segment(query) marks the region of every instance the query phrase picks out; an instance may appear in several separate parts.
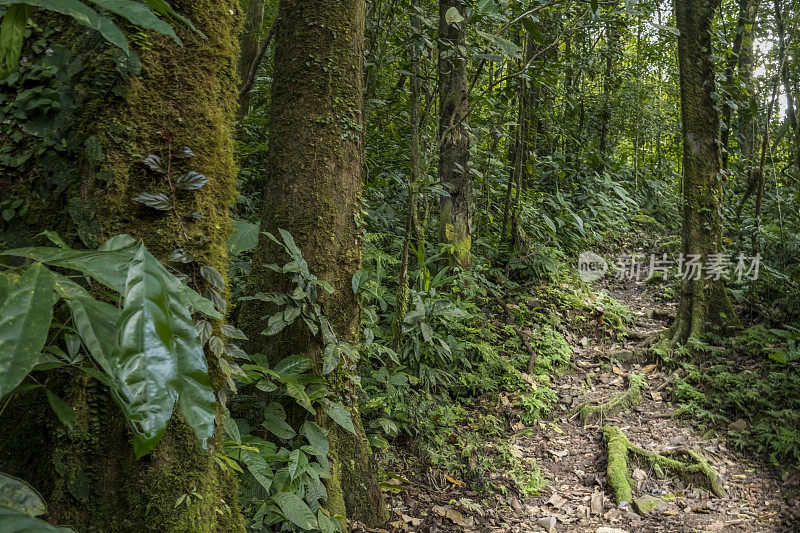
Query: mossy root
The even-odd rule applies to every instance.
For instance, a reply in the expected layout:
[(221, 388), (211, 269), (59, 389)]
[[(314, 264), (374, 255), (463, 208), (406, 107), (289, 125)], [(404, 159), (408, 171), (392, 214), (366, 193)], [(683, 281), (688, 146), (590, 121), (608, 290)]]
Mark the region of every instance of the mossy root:
[[(611, 425), (605, 425), (602, 430), (604, 442), (608, 451), (607, 482), (617, 502), (631, 501), (633, 488), (628, 461), (629, 456), (633, 455), (639, 462), (652, 468), (658, 478), (665, 477), (667, 470), (676, 473), (685, 483), (705, 486), (719, 497), (724, 497), (726, 493), (722, 481), (716, 471), (712, 468), (699, 450), (677, 449), (666, 452), (667, 455), (647, 451), (633, 444), (619, 427)], [(673, 458), (684, 456), (688, 460), (680, 460)]]
[(579, 404), (574, 411), (579, 414), (581, 421), (585, 424), (590, 421), (597, 418), (602, 419), (608, 415), (628, 409), (637, 405), (641, 402), (642, 396), (642, 390), (647, 387), (647, 383), (645, 379), (641, 374), (629, 374), (627, 379), (628, 383), (628, 388), (623, 392), (613, 396), (606, 401), (596, 405), (593, 405), (586, 402)]

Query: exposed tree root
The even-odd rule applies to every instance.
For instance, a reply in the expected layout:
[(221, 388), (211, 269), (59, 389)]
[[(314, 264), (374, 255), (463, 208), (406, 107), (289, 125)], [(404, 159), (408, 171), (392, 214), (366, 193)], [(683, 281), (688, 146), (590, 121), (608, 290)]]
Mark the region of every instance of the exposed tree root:
[(586, 402), (579, 404), (576, 408), (576, 413), (578, 413), (582, 422), (585, 423), (596, 418), (602, 419), (608, 415), (628, 409), (640, 403), (642, 398), (641, 391), (647, 387), (647, 383), (644, 377), (639, 374), (632, 373), (627, 376), (628, 388), (623, 392), (613, 396), (605, 402), (595, 405), (590, 404)]
[[(718, 497), (724, 497), (726, 493), (720, 477), (698, 450), (678, 449), (668, 451), (666, 455), (647, 451), (631, 443), (619, 427), (606, 424), (603, 428), (603, 437), (608, 452), (607, 481), (617, 502), (631, 501), (633, 497), (633, 482), (630, 476), (628, 461), (631, 455), (641, 464), (649, 466), (658, 478), (663, 478), (668, 471), (678, 475), (684, 483), (704, 486), (709, 489)], [(674, 457), (684, 457), (688, 460), (679, 460)]]

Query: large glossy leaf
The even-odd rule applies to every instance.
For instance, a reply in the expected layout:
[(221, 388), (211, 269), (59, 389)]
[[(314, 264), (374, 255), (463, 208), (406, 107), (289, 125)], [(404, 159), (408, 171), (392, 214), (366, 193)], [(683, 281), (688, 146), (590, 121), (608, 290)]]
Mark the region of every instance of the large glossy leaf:
[[(15, 249), (2, 252), (0, 254), (24, 257), (52, 265), (80, 271), (107, 287), (118, 292), (124, 292), (130, 267), (139, 246), (129, 235), (119, 235), (109, 239), (96, 250), (59, 249), (48, 247), (36, 247)], [(161, 270), (166, 273), (167, 282), (171, 290), (176, 292), (181, 302), (209, 316), (222, 319), (222, 315), (215, 310), (212, 303), (168, 273), (162, 265)]]
[(9, 288), (8, 294), (0, 307), (0, 397), (18, 385), (33, 368), (45, 343), (52, 316), (55, 299), (53, 278), (51, 272), (39, 263), (35, 263), (24, 272), (18, 281)]
[(123, 17), (133, 24), (146, 29), (150, 29), (170, 37), (179, 44), (182, 44), (172, 27), (166, 22), (160, 19), (149, 9), (142, 4), (129, 0), (90, 0), (90, 1), (107, 10)]
[(0, 531), (6, 533), (74, 533), (74, 530), (68, 527), (55, 527), (42, 520), (7, 507), (0, 507)]
[(25, 0), (21, 2), (17, 0), (0, 0), (0, 5), (7, 5), (21, 3), (50, 10), (72, 17), (77, 22), (82, 25), (99, 31), (106, 40), (128, 53), (129, 49), (128, 44), (121, 30), (109, 18), (98, 13), (78, 0)]
[(25, 31), (27, 27), (27, 21), (32, 9), (30, 6), (23, 4), (14, 4), (9, 6), (3, 18), (0, 27), (0, 79), (4, 78), (16, 69), (20, 58)]
[(47, 509), (42, 499), (36, 491), (25, 482), (15, 477), (0, 473), (0, 507), (4, 507), (12, 509), (31, 516), (38, 516), (46, 513)]
[[(51, 265), (77, 270), (91, 277), (100, 283), (116, 291), (120, 292), (124, 291), (128, 270), (138, 248), (135, 242), (131, 239), (125, 247), (109, 249), (87, 250), (78, 250), (47, 247), (36, 247), (15, 249), (2, 252), (2, 255), (9, 255), (28, 258)], [(114, 244), (122, 244), (118, 239)]]
[(180, 409), (204, 445), (212, 435), (214, 420), (214, 396), (210, 384), (205, 358), (191, 317), (175, 291), (171, 289), (169, 275), (159, 261), (140, 243), (128, 274), (124, 292), (124, 305), (117, 329), (118, 347), (112, 361), (113, 370), (121, 385), (120, 399), (136, 434), (134, 441), (135, 452), (139, 457), (150, 452), (163, 435), (174, 406), (180, 396)]
[(81, 286), (69, 279), (58, 274), (54, 274), (56, 292), (69, 306), (75, 327), (87, 349), (99, 366), (108, 374), (112, 374), (110, 360), (116, 349), (116, 326), (122, 311), (110, 304), (96, 300)]

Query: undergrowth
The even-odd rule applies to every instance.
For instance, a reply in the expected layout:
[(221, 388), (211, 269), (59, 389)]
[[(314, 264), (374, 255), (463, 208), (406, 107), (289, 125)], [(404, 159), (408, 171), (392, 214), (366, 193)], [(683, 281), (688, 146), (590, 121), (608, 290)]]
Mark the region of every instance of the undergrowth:
[(792, 469), (800, 469), (800, 367), (797, 362), (797, 331), (793, 329), (771, 329), (755, 326), (743, 331), (741, 335), (725, 342), (725, 350), (710, 350), (694, 358), (693, 362), (681, 362), (682, 376), (677, 376), (670, 387), (679, 406), (678, 415), (695, 419), (705, 426), (727, 436), (729, 442), (738, 448), (752, 451), (766, 458), (774, 465)]

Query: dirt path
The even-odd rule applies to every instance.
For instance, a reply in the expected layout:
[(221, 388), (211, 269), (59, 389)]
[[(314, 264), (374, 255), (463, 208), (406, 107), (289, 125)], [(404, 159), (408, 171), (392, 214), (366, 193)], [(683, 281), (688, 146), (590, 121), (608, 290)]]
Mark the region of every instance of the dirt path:
[[(792, 510), (783, 502), (781, 482), (775, 479), (771, 468), (755, 464), (717, 439), (704, 440), (699, 430), (689, 423), (672, 418), (675, 409), (662, 396), (668, 375), (645, 365), (615, 363), (610, 372), (602, 372), (600, 363), (610, 353), (633, 346), (633, 341), (625, 345), (577, 346), (573, 358), (578, 371), (557, 379), (562, 415), (549, 423), (541, 423), (536, 431), (512, 440), (525, 456), (535, 459), (550, 483), (540, 496), (520, 504), (518, 509), (504, 517), (508, 524), (494, 530), (512, 532), (545, 531), (593, 532), (605, 527), (631, 532), (758, 531), (796, 531), (800, 523), (793, 527)], [(606, 454), (600, 430), (605, 423), (618, 425), (634, 444), (651, 451), (675, 448), (701, 449), (723, 479), (728, 496), (719, 499), (706, 490), (685, 486), (676, 478), (656, 479), (653, 472), (635, 468), (632, 475), (637, 486), (633, 496), (651, 495), (661, 499), (658, 509), (644, 517), (627, 508), (620, 509), (613, 500), (606, 484)], [(649, 334), (664, 329), (675, 305), (656, 304), (644, 282), (627, 281), (606, 287), (612, 296), (632, 309), (638, 315), (634, 329)], [(626, 376), (632, 372), (642, 372), (649, 382), (638, 407), (586, 425), (569, 414), (579, 402), (603, 400), (626, 389)]]
[[(502, 438), (524, 465), (538, 465), (548, 484), (536, 497), (520, 498), (511, 491), (506, 495), (485, 495), (469, 491), (468, 486), (441, 473), (439, 482), (420, 474), (423, 467), (405, 469), (412, 481), (390, 497), (395, 519), (387, 530), (402, 532), (438, 533), (443, 532), (495, 532), (499, 533), (556, 532), (626, 533), (660, 532), (800, 532), (800, 510), (787, 506), (782, 491), (786, 485), (776, 478), (773, 469), (727, 447), (722, 439), (704, 439), (700, 429), (690, 422), (673, 418), (675, 408), (668, 403), (666, 386), (669, 375), (647, 364), (610, 362), (608, 356), (635, 347), (639, 340), (601, 344), (585, 339), (572, 339), (574, 371), (554, 378), (552, 387), (560, 397), (553, 416), (529, 428), (521, 424)], [(657, 479), (651, 469), (634, 468), (635, 497), (648, 495), (658, 499), (658, 507), (649, 514), (637, 514), (633, 505), (617, 506), (606, 483), (606, 450), (601, 438), (604, 423), (620, 427), (632, 443), (651, 452), (675, 448), (700, 450), (721, 477), (728, 495), (722, 499), (701, 488), (686, 486), (676, 478)], [(643, 282), (611, 280), (604, 288), (637, 315), (633, 329), (642, 337), (664, 330), (675, 311), (674, 304), (658, 303), (651, 289)], [(604, 400), (627, 389), (627, 375), (641, 372), (649, 383), (639, 406), (584, 425), (573, 413), (578, 403)], [(388, 531), (364, 529), (355, 531)]]

